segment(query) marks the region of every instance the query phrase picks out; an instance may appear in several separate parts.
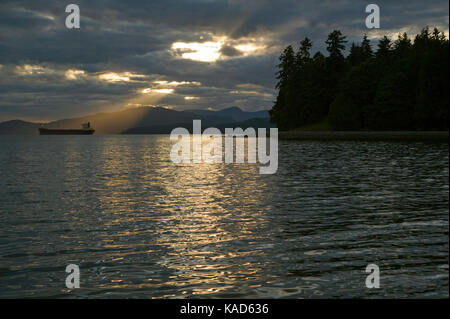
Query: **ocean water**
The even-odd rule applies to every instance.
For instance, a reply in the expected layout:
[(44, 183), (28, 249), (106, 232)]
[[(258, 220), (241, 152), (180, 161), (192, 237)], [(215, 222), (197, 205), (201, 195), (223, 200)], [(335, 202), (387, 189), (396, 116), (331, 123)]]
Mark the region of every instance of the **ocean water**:
[[(331, 142), (279, 141), (279, 171), (273, 175), (259, 175), (258, 164), (173, 164), (168, 157), (172, 143), (166, 135), (132, 136), (0, 136), (0, 298), (366, 298), (449, 297), (449, 155), (447, 143), (356, 142)], [(70, 264), (79, 264), (81, 288), (70, 290), (65, 287), (66, 266)], [(380, 289), (368, 289), (365, 285), (367, 264), (378, 264), (380, 271)]]

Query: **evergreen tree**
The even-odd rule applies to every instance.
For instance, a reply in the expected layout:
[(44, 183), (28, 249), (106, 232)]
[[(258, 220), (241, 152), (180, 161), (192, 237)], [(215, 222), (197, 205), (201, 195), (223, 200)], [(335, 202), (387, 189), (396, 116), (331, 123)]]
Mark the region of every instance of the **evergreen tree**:
[(312, 46), (312, 42), (311, 41), (308, 37), (304, 37), (306, 38), (300, 42), (300, 46), (299, 50), (297, 54), (297, 64), (300, 65), (301, 65), (308, 62), (310, 59), (310, 51)]
[(278, 68), (277, 76), (278, 82), (275, 87), (279, 90), (279, 92), (273, 108), (269, 113), (271, 117), (271, 121), (277, 124), (280, 129), (289, 129), (290, 127), (289, 123), (290, 121), (288, 112), (289, 108), (290, 98), (291, 93), (289, 89), (290, 89), (290, 83), (295, 72), (295, 54), (291, 44), (285, 48), (279, 59), (280, 61)]
[(308, 122), (308, 101), (305, 96), (305, 91), (306, 89), (305, 84), (307, 81), (307, 75), (304, 67), (311, 62), (310, 51), (312, 44), (311, 40), (305, 36), (305, 39), (300, 42), (300, 46), (296, 56), (296, 68), (293, 80), (290, 84), (290, 88), (289, 91), (293, 92), (292, 101), (288, 110), (290, 122), (294, 127)]
[(293, 74), (295, 70), (295, 56), (294, 51), (291, 45), (290, 45), (286, 47), (284, 51), (279, 58), (280, 62), (278, 66), (279, 71), (278, 71), (277, 75), (277, 79), (279, 80), (276, 86), (279, 89), (285, 86), (288, 82), (290, 78)]
[(406, 32), (402, 34), (399, 34), (398, 38), (394, 43), (393, 47), (393, 51), (395, 56), (401, 58), (406, 56), (409, 52), (412, 46), (411, 41), (408, 37)]
[(304, 76), (302, 98), (304, 102), (305, 115), (303, 118), (303, 124), (315, 123), (327, 115), (330, 103), (333, 97), (330, 96), (331, 92), (328, 86), (328, 67), (326, 58), (319, 52), (314, 55), (314, 56), (310, 63), (306, 64), (303, 72)]
[(345, 49), (346, 37), (342, 35), (342, 33), (338, 30), (334, 30), (333, 32), (329, 34), (327, 40), (326, 39), (327, 49), (328, 53), (329, 52), (331, 60), (332, 59), (344, 59), (343, 52)]
[(348, 55), (348, 60), (351, 66), (356, 66), (363, 62), (364, 58), (363, 60), (362, 48), (354, 43), (352, 43), (350, 50), (349, 57)]
[(378, 45), (378, 49), (376, 53), (376, 60), (381, 63), (379, 64), (385, 65), (389, 63), (391, 59), (390, 60), (391, 55), (392, 45), (391, 41), (388, 37), (384, 36), (379, 42)]
[(367, 35), (365, 34), (362, 41), (361, 46), (361, 51), (363, 58), (364, 61), (371, 60), (369, 59), (373, 58), (373, 53), (370, 41), (367, 37)]

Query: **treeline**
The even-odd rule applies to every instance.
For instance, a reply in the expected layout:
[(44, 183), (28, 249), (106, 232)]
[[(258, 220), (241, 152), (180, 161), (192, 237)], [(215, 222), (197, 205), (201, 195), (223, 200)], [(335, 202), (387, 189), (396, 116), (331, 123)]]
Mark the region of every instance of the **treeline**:
[(286, 48), (281, 55), (277, 79), (278, 96), (270, 113), (272, 121), (283, 131), (326, 120), (333, 130), (448, 130), (448, 113), (449, 105), (448, 82), (449, 40), (437, 29), (430, 31), (427, 26), (412, 41), (406, 33), (400, 34), (397, 40), (393, 42), (386, 36), (379, 41), (375, 51), (366, 35), (360, 44), (352, 44), (348, 56), (344, 55), (346, 39), (339, 30), (331, 32), (326, 41), (328, 57), (319, 52), (311, 56), (312, 41), (306, 37), (301, 43), (296, 53), (291, 45)]

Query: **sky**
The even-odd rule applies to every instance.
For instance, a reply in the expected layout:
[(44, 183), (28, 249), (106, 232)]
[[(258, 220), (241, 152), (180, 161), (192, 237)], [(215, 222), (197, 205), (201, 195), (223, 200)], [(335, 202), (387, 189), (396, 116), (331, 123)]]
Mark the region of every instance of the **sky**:
[[(324, 41), (331, 30), (340, 29), (350, 42), (360, 42), (363, 34), (367, 33), (374, 47), (381, 36), (386, 35), (394, 39), (399, 32), (418, 33), (424, 26), (437, 27), (448, 36), (449, 22), (449, 5), (447, 0), (348, 1), (238, 0), (73, 0), (67, 2), (59, 0), (0, 0), (0, 121), (19, 119), (42, 122), (140, 106), (160, 106), (176, 110), (199, 109), (219, 110), (228, 107), (237, 106), (246, 111), (270, 109), (275, 98), (276, 68), (281, 50), (290, 44), (297, 48), (300, 41), (307, 35), (313, 42), (313, 51), (325, 51)], [(374, 2), (380, 7), (381, 28), (368, 30), (365, 25), (365, 7)], [(80, 9), (80, 29), (66, 29), (66, 5), (76, 3)]]

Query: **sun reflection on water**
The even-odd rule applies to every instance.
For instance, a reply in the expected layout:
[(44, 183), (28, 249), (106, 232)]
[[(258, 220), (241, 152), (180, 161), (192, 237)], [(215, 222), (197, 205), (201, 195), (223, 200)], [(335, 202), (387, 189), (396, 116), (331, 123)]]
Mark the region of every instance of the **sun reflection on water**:
[[(259, 175), (259, 164), (173, 164), (169, 157), (172, 144), (168, 136), (94, 136), (17, 137), (1, 140), (3, 165), (0, 169), (0, 207), (3, 238), (12, 238), (11, 243), (1, 246), (2, 272), (0, 296), (6, 298), (28, 297), (61, 298), (69, 297), (92, 298), (181, 298), (198, 297), (219, 298), (315, 297), (319, 296), (356, 298), (374, 297), (363, 285), (367, 260), (379, 260), (398, 267), (390, 269), (395, 280), (388, 283), (391, 288), (382, 292), (382, 297), (448, 297), (448, 145), (426, 145), (422, 143), (282, 142), (280, 146), (280, 166), (276, 175)], [(63, 288), (64, 270), (68, 263), (78, 264), (81, 270), (81, 288), (71, 291)], [(437, 290), (428, 291), (431, 283)]]
[[(106, 257), (114, 263), (126, 262), (125, 258), (137, 258), (154, 263), (169, 276), (166, 281), (160, 281), (153, 276), (148, 276), (139, 283), (116, 278), (102, 285), (102, 289), (121, 289), (134, 288), (141, 289), (170, 286), (176, 287), (181, 295), (192, 295), (215, 294), (228, 290), (242, 282), (257, 282), (261, 280), (261, 269), (264, 265), (257, 261), (264, 253), (264, 249), (255, 248), (247, 243), (262, 241), (264, 237), (263, 229), (267, 226), (263, 211), (253, 209), (262, 203), (264, 183), (255, 164), (240, 165), (240, 174), (235, 173), (236, 167), (232, 168), (227, 164), (210, 164), (206, 163), (186, 164), (168, 164), (170, 144), (157, 142), (159, 149), (153, 149), (138, 159), (140, 163), (147, 163), (136, 176), (136, 168), (129, 165), (137, 160), (130, 157), (131, 151), (126, 145), (104, 145), (102, 161), (98, 163), (97, 169), (102, 188), (111, 190), (98, 198), (100, 207), (108, 208), (103, 211), (107, 216), (103, 222), (106, 229), (118, 231), (102, 233), (102, 247), (113, 252)], [(230, 250), (230, 246), (239, 247), (235, 250)]]

